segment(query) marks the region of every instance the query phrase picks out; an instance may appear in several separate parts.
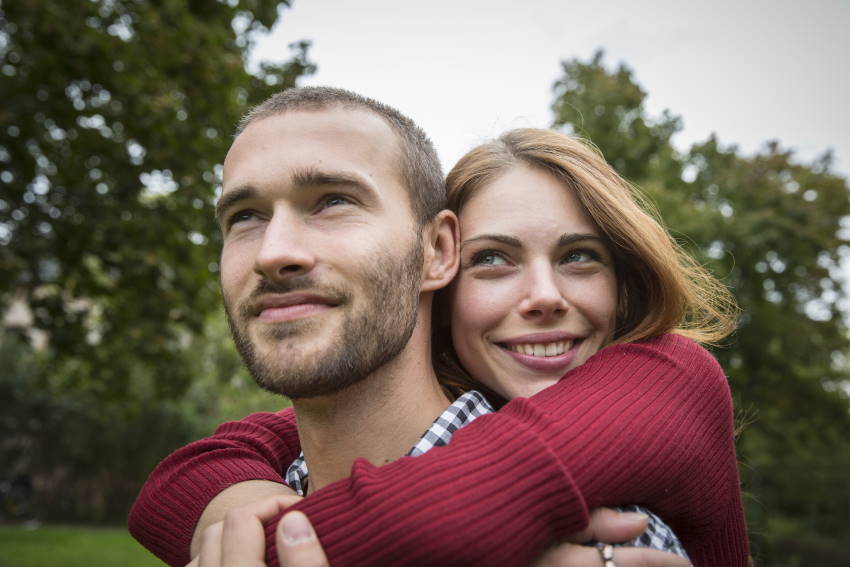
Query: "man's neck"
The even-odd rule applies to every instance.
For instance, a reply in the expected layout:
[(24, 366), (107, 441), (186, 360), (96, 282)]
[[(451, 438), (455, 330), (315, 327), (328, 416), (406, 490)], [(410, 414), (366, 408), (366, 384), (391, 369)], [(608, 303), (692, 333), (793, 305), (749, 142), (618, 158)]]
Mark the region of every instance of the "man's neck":
[(363, 380), (341, 392), (327, 397), (295, 400), (293, 404), (297, 418), (300, 438), (309, 474), (308, 491), (312, 492), (335, 481), (350, 476), (352, 462), (361, 456), (376, 465), (383, 465), (406, 454), (424, 432), (450, 403), (437, 381), (429, 357), (406, 348), (397, 358)]

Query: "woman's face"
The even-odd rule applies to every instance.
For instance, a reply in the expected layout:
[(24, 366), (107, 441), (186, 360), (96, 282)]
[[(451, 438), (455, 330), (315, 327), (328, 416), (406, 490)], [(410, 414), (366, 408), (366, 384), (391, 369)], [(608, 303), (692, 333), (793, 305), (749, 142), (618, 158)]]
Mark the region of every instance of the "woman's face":
[(610, 340), (614, 328), (617, 292), (612, 256), (597, 227), (581, 206), (571, 190), (550, 173), (523, 165), (518, 165), (477, 191), (461, 211), (461, 269), (451, 289), (452, 331), (455, 349), (463, 365), (472, 376), (506, 398), (532, 395), (557, 382), (565, 372), (583, 363)]

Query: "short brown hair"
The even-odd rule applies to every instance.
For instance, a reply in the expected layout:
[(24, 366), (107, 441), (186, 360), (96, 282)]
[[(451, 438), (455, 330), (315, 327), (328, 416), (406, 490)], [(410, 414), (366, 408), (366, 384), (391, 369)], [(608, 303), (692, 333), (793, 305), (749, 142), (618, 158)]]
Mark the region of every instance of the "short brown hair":
[(390, 106), (347, 90), (329, 87), (304, 87), (289, 89), (276, 93), (244, 115), (237, 126), (237, 137), (251, 122), (295, 110), (316, 111), (324, 110), (337, 106), (363, 109), (374, 113), (386, 121), (399, 138), (401, 152), (400, 171), (402, 179), (408, 190), (414, 215), (421, 226), (446, 207), (446, 195), (439, 159), (432, 143), (423, 130), (409, 118)]

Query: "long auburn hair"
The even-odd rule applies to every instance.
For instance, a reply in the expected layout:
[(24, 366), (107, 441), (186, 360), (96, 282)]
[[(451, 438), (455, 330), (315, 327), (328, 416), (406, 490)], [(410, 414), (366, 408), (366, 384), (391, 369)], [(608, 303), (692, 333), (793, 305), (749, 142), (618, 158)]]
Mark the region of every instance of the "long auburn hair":
[[(734, 330), (738, 313), (737, 303), (727, 288), (683, 250), (656, 218), (657, 214), (640, 191), (625, 180), (607, 163), (596, 147), (586, 141), (550, 130), (522, 128), (508, 131), (494, 141), (476, 147), (461, 158), (448, 175), (446, 182), (449, 208), (459, 215), (470, 198), (485, 185), (517, 165), (523, 164), (550, 172), (571, 190), (607, 240), (613, 255), (618, 291), (616, 324), (612, 343), (627, 343), (655, 337), (672, 331), (704, 344), (717, 344)], [(438, 294), (435, 306), (433, 333), (435, 367), (445, 387), (455, 392), (481, 387), (462, 367), (452, 346), (447, 294), (444, 290)]]

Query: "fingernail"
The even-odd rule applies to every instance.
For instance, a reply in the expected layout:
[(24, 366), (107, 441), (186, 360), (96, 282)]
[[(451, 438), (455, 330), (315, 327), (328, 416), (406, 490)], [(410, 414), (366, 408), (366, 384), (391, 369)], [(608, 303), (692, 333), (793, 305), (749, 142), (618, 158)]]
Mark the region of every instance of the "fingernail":
[(648, 520), (648, 515), (638, 512), (622, 512), (622, 517), (628, 520), (636, 522), (639, 521), (644, 521)]
[(279, 522), (278, 529), (281, 533), (283, 543), (288, 546), (298, 546), (313, 542), (315, 539), (315, 533), (307, 517), (302, 512), (296, 511), (285, 514)]

